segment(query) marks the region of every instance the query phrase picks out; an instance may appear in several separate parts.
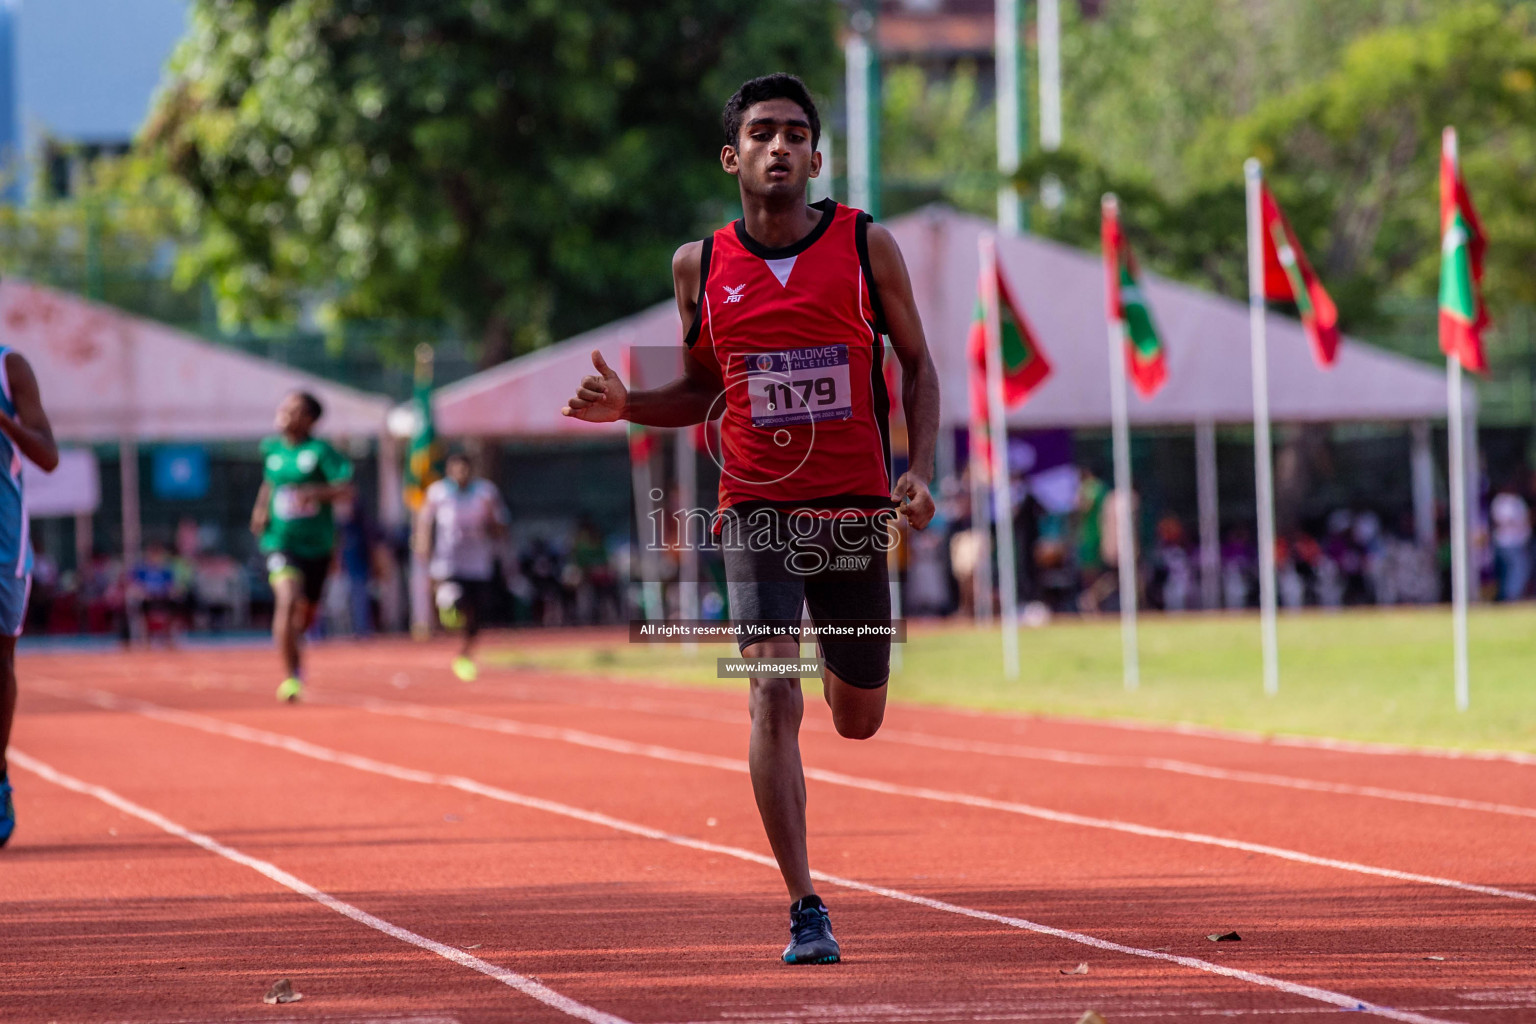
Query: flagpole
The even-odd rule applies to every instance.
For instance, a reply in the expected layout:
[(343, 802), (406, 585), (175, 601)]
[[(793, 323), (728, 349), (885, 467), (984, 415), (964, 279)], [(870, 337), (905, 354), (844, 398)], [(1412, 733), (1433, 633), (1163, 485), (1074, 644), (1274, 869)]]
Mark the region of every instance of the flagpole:
[(995, 236), (984, 232), (979, 239), (982, 273), (986, 288), (984, 299), (987, 349), (986, 372), (991, 470), (992, 521), (996, 523), (997, 575), (1005, 678), (1016, 679), (1019, 674), (1017, 599), (1012, 507), (1003, 383), (1001, 325), (1001, 299)]
[(1451, 356), (1447, 358), (1449, 398), (1449, 415), (1448, 430), (1452, 539), (1451, 543), (1455, 702), (1458, 711), (1466, 711), (1469, 706), (1468, 621), (1468, 543), (1462, 367), (1458, 358)]
[(1254, 419), (1254, 429), (1259, 578), (1264, 692), (1271, 697), (1278, 692), (1279, 680), (1277, 631), (1275, 541), (1272, 458), (1269, 403), (1262, 225), (1260, 198), (1262, 172), (1259, 160), (1251, 158), (1244, 165), (1246, 180), (1250, 324)]
[[(1116, 522), (1124, 687), (1128, 692), (1139, 689), (1138, 610), (1138, 583), (1133, 523), (1135, 503), (1132, 493), (1132, 469), (1130, 459), (1125, 331), (1123, 322), (1111, 316), (1107, 318), (1111, 400), (1112, 442)], [(1106, 194), (1102, 200), (1103, 213), (1118, 220), (1118, 202), (1114, 194)]]
[[(1469, 704), (1468, 608), (1469, 597), (1465, 419), (1463, 396), (1463, 369), (1459, 356), (1454, 354), (1447, 356), (1448, 398), (1448, 459), (1452, 538), (1451, 543), (1455, 705), (1458, 711), (1467, 711)], [(1459, 160), (1457, 137), (1454, 127), (1445, 127), (1443, 135), (1443, 154), (1454, 166)]]

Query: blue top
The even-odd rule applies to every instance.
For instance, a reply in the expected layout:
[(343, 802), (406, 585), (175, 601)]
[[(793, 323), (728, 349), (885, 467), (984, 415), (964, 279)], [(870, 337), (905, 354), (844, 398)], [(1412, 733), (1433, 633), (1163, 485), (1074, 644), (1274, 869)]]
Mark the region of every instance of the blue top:
[[(21, 454), (7, 435), (0, 431), (0, 464), (6, 471), (0, 473), (0, 574), (22, 577), (32, 572), (33, 562), (29, 523), (24, 496)], [(6, 356), (12, 351), (8, 346), (0, 346), (0, 409), (13, 418), (16, 414), (8, 373)]]

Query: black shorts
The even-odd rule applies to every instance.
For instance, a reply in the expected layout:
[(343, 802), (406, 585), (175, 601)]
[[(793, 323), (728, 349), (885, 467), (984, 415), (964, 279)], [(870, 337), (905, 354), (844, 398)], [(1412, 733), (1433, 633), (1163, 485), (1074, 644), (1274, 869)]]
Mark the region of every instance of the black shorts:
[(461, 611), (474, 614), (481, 622), (490, 613), (494, 596), (494, 581), (490, 579), (468, 579), (455, 576), (441, 582), (459, 587), (460, 595), (456, 603)]
[[(781, 637), (800, 622), (803, 603), (813, 624), (855, 628), (860, 624), (890, 627), (891, 602), (887, 557), (889, 515), (834, 513), (829, 517), (761, 508), (723, 513), (721, 537), (732, 622), (743, 629), (738, 641), (739, 649), (769, 637)], [(872, 690), (888, 682), (891, 635), (885, 633), (875, 639), (819, 637), (819, 649), (828, 669), (850, 685)]]
[(301, 581), (302, 595), (309, 604), (314, 605), (319, 603), (330, 570), (332, 559), (330, 555), (315, 557), (297, 556), (279, 551), (268, 554), (266, 563), (270, 582), (274, 583), (281, 575), (297, 575)]

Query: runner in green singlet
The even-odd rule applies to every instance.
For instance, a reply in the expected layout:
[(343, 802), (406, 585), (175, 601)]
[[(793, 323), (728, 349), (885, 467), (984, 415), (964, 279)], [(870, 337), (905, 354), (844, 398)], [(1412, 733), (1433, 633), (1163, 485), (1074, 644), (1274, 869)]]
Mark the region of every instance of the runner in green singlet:
[(263, 482), (252, 513), (251, 528), (260, 540), (274, 594), (273, 638), (281, 653), (286, 674), (276, 693), (280, 701), (297, 701), (302, 693), (301, 640), (314, 619), (335, 549), (334, 502), (351, 499), (353, 464), (327, 441), (312, 436), (314, 426), (324, 412), (320, 402), (308, 392), (294, 392), (282, 401), (275, 416), (278, 435), (262, 441)]

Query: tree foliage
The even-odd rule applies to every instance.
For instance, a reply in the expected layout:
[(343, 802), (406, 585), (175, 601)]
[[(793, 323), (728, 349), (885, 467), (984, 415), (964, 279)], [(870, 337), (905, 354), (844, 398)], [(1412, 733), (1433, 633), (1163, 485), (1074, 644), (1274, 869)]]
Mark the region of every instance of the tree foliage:
[[(1138, 116), (1156, 117), (1134, 96), (1114, 119), (1109, 98), (1095, 100), (1099, 128), (1073, 128), (1080, 149), (1030, 159), (1020, 174), (1025, 189), (1035, 189), (1047, 173), (1067, 184), (1067, 203), (1058, 218), (1038, 220), (1040, 228), (1086, 247), (1096, 244), (1098, 197), (1102, 191), (1119, 191), (1149, 263), (1169, 274), (1196, 279), (1234, 296), (1246, 293), (1242, 161), (1252, 155), (1264, 161), (1268, 179), (1339, 305), (1347, 327), (1371, 323), (1385, 297), (1435, 295), (1439, 256), (1437, 177), (1441, 128), (1454, 123), (1461, 133), (1465, 171), (1494, 244), (1488, 252), (1490, 305), (1536, 302), (1536, 226), (1528, 214), (1536, 205), (1536, 5), (1487, 3), (1356, 4), (1357, 21), (1367, 13), (1388, 24), (1341, 45), (1337, 33), (1322, 32), (1324, 14), (1347, 19), (1348, 7), (1313, 0), (1297, 4), (1298, 25), (1312, 25), (1333, 66), (1326, 73), (1280, 76), (1243, 116), (1232, 115), (1233, 99), (1193, 103), (1210, 82), (1181, 93), (1194, 107), (1147, 135), (1133, 125)], [(1264, 80), (1261, 70), (1231, 65), (1230, 74), (1254, 83)], [(1403, 24), (1409, 14), (1433, 8), (1434, 18)], [(1132, 67), (1140, 78), (1160, 58)], [(1322, 60), (1297, 55), (1288, 66)], [(1225, 0), (1195, 0), (1218, 8)], [(1145, 147), (1144, 163), (1130, 154)]]
[(832, 0), (660, 0), (640, 6), (594, 0), (193, 0), (190, 33), (173, 59), (174, 77), (145, 131), (145, 151), (175, 184), (178, 215), (194, 241), (181, 253), (180, 278), (209, 283), (226, 323), (291, 319), (300, 300), (315, 301), (322, 324), (381, 319), (445, 322), (479, 340), (486, 363), (626, 313), (666, 293), (669, 253), (729, 205), (735, 190), (718, 168), (718, 110), (742, 79), (778, 69), (799, 70), (813, 88), (828, 86), (837, 63)]

